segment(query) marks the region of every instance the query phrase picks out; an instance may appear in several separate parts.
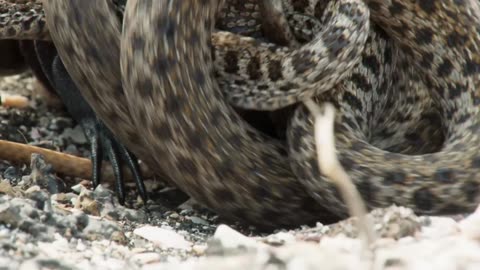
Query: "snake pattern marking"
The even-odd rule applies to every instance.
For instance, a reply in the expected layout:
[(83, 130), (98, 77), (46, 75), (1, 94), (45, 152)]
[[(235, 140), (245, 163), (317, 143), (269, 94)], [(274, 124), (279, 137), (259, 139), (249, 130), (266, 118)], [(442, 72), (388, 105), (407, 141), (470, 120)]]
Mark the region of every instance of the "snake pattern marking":
[[(328, 220), (332, 215), (305, 193), (301, 184), (295, 178), (290, 169), (284, 146), (251, 128), (233, 110), (227, 103), (221, 92), (217, 92), (215, 96), (205, 95), (210, 89), (196, 88), (194, 93), (154, 91), (158, 96), (148, 97), (156, 87), (152, 87), (149, 80), (137, 90), (129, 92), (125, 81), (122, 88), (120, 82), (124, 77), (115, 65), (106, 65), (120, 58), (120, 48), (116, 47), (120, 36), (120, 24), (112, 15), (112, 11), (107, 2), (95, 2), (95, 6), (83, 1), (54, 1), (45, 3), (47, 24), (62, 61), (86, 98), (98, 112), (100, 118), (118, 135), (119, 139), (154, 170), (167, 172), (174, 183), (198, 201), (225, 217), (264, 227), (282, 227), (309, 223), (319, 219)], [(205, 13), (192, 8), (192, 14), (186, 14), (185, 20), (195, 24)], [(137, 135), (138, 126), (143, 123), (155, 129), (154, 133)], [(151, 117), (142, 110), (165, 110), (165, 114)], [(205, 43), (206, 55), (211, 56), (210, 39), (196, 41)], [(141, 2), (157, 9), (167, 4), (162, 2)], [(189, 55), (189, 69), (195, 69), (195, 54)], [(159, 67), (146, 66), (141, 73), (151, 73)], [(144, 101), (141, 109), (134, 103), (130, 104), (130, 98)], [(115, 102), (117, 107), (102, 106), (101, 102)], [(153, 58), (159, 57), (154, 50), (148, 49)], [(119, 106), (125, 106), (119, 114), (116, 110)], [(156, 145), (151, 145), (149, 141), (155, 137)], [(187, 24), (182, 29), (186, 30), (194, 26)], [(137, 47), (145, 43), (138, 39)], [(80, 61), (86, 65), (75, 65)], [(182, 110), (188, 114), (179, 114)], [(179, 137), (172, 134), (184, 134)], [(125, 23), (123, 32), (128, 27)], [(215, 7), (212, 16), (217, 12)], [(121, 71), (127, 73), (128, 68)], [(136, 2), (128, 1), (129, 5)], [(120, 99), (128, 101), (124, 103)]]
[[(444, 213), (471, 210), (478, 204), (478, 163), (479, 159), (478, 116), (478, 71), (477, 67), (478, 41), (478, 3), (474, 2), (438, 4), (428, 7), (421, 4), (399, 2), (393, 7), (373, 1), (369, 1), (370, 8), (378, 14), (373, 14), (372, 21), (376, 22), (399, 47), (398, 62), (389, 78), (395, 82), (394, 91), (406, 91), (421, 92), (423, 87), (431, 95), (430, 106), (438, 109), (445, 129), (445, 144), (439, 152), (412, 156), (387, 152), (374, 147), (358, 136), (358, 132), (348, 132), (356, 127), (355, 118), (348, 119), (347, 113), (338, 123), (346, 125), (338, 133), (338, 137), (340, 158), (355, 182), (368, 197), (367, 204), (371, 207), (386, 206), (392, 202), (411, 207), (424, 214)], [(288, 129), (297, 136), (290, 136), (291, 153), (301, 153), (297, 155), (292, 155), (298, 165), (294, 170), (301, 180), (305, 181), (309, 191), (326, 207), (337, 213), (346, 213), (337, 193), (331, 192), (332, 196), (328, 196), (328, 191), (335, 191), (326, 181), (321, 181), (316, 165), (315, 156), (309, 159), (305, 152), (309, 150), (314, 154), (311, 135), (312, 127), (300, 125), (308, 122), (299, 113), (291, 122), (298, 125)], [(442, 26), (442, 31), (428, 31), (428, 23)], [(418, 25), (425, 26), (421, 30), (425, 37), (407, 29), (417, 29)], [(462, 32), (450, 22), (460, 20)], [(398, 18), (397, 29), (388, 18)], [(361, 169), (354, 165), (357, 160), (362, 160)], [(298, 145), (297, 141), (310, 142), (310, 145)], [(339, 102), (349, 105), (355, 102)], [(401, 10), (398, 14), (394, 12), (397, 8)], [(141, 89), (141, 85), (137, 83), (137, 89)], [(466, 39), (465, 43), (460, 42), (462, 38)], [(433, 65), (426, 69), (424, 65)], [(447, 72), (442, 68), (448, 68)]]
[[(415, 209), (419, 214), (447, 214), (475, 210), (480, 200), (480, 53), (480, 10), (478, 1), (392, 1), (368, 0), (372, 21), (382, 28), (398, 47), (400, 60), (395, 66), (391, 78), (385, 78), (393, 81), (394, 93), (415, 93), (423, 91), (430, 94), (432, 103), (428, 108), (437, 108), (444, 131), (445, 141), (436, 152), (413, 155), (390, 152), (375, 147), (369, 143), (364, 133), (359, 133), (363, 120), (353, 114), (355, 108), (361, 110), (365, 101), (339, 102), (343, 115), (337, 122), (336, 138), (340, 161), (365, 198), (368, 207), (384, 207), (394, 203)], [(331, 185), (318, 172), (314, 153), (312, 120), (305, 114), (305, 110), (298, 110), (289, 130), (289, 144), (295, 173), (315, 198), (330, 210), (336, 213), (348, 213)], [(364, 88), (364, 92), (370, 89)]]
[[(455, 213), (473, 210), (479, 203), (479, 163), (480, 159), (479, 116), (479, 71), (478, 67), (479, 43), (478, 27), (480, 27), (478, 1), (454, 1), (440, 4), (399, 1), (390, 4), (372, 0), (366, 2), (372, 10), (372, 23), (387, 33), (382, 37), (378, 36), (379, 31), (373, 31), (362, 60), (375, 59), (377, 63), (357, 66), (352, 73), (351, 79), (341, 83), (333, 95), (327, 94), (317, 98), (321, 101), (326, 99), (335, 102), (340, 111), (340, 116), (336, 123), (336, 136), (341, 162), (365, 198), (369, 207), (385, 207), (393, 203), (413, 208), (421, 214)], [(292, 120), (288, 132), (289, 151), (295, 173), (315, 198), (331, 211), (346, 215), (347, 211), (333, 185), (321, 176), (317, 164), (313, 133), (313, 121), (304, 108), (299, 108)], [(413, 135), (396, 131), (390, 135), (403, 136), (394, 139), (382, 134), (383, 143), (394, 142), (404, 148), (386, 151), (372, 145), (379, 130), (372, 123), (383, 129), (387, 123), (396, 123), (396, 129), (416, 128), (425, 134), (421, 145), (400, 140)], [(429, 122), (432, 116), (437, 117), (442, 126)], [(432, 25), (440, 27), (441, 31), (432, 29)], [(401, 112), (403, 120), (396, 119)], [(437, 128), (444, 128), (443, 132), (438, 132)], [(370, 48), (374, 53), (368, 56)]]
[[(407, 3), (403, 1), (392, 1), (393, 8), (387, 4), (374, 1), (367, 1), (372, 12), (372, 21), (376, 22), (386, 33), (388, 37), (393, 39), (400, 52), (399, 63), (403, 55), (407, 58), (406, 63), (397, 65), (391, 75), (399, 85), (406, 85), (405, 89), (411, 86), (426, 87), (433, 97), (433, 105), (440, 107), (440, 112), (445, 124), (446, 136), (446, 143), (441, 152), (425, 155), (409, 156), (382, 151), (371, 146), (364, 140), (359, 140), (358, 131), (351, 132), (353, 127), (358, 129), (358, 118), (354, 119), (357, 123), (351, 122), (347, 114), (343, 115), (345, 121), (339, 121), (340, 125), (336, 125), (342, 127), (341, 123), (350, 123), (351, 127), (346, 124), (337, 137), (340, 153), (348, 153), (344, 156), (341, 156), (342, 162), (346, 168), (351, 170), (354, 179), (362, 191), (374, 196), (385, 195), (380, 198), (371, 197), (366, 199), (370, 206), (398, 201), (403, 205), (413, 206), (417, 210), (427, 213), (434, 213), (448, 211), (457, 211), (461, 209), (471, 209), (478, 201), (478, 184), (477, 175), (479, 159), (478, 142), (478, 111), (479, 95), (476, 89), (478, 82), (478, 35), (475, 30), (478, 26), (478, 4), (471, 1), (448, 1), (445, 5), (427, 1), (429, 4)], [(156, 103), (159, 108), (166, 108), (168, 101), (173, 102), (167, 94), (172, 93), (174, 97), (180, 98), (173, 109), (180, 110), (186, 114), (183, 118), (177, 116), (176, 123), (168, 122), (168, 116), (151, 116), (151, 112), (144, 115), (138, 113), (132, 117), (142, 120), (147, 120), (148, 126), (139, 126), (140, 130), (147, 128), (149, 135), (145, 140), (146, 144), (156, 136), (161, 135), (165, 127), (170, 131), (189, 131), (193, 134), (199, 135), (195, 129), (182, 127), (181, 125), (192, 125), (192, 117), (205, 117), (209, 116), (202, 109), (210, 109), (213, 118), (219, 118), (216, 113), (229, 112), (230, 120), (233, 119), (241, 123), (240, 119), (230, 116), (232, 112), (224, 104), (218, 91), (214, 96), (206, 97), (206, 93), (210, 93), (216, 84), (208, 76), (204, 78), (198, 74), (199, 70), (186, 69), (182, 71), (178, 60), (170, 59), (166, 63), (168, 67), (176, 72), (168, 72), (166, 79), (160, 74), (137, 74), (134, 67), (150, 66), (154, 70), (152, 66), (156, 64), (151, 55), (141, 53), (141, 49), (152, 48), (158, 51), (152, 50), (156, 56), (173, 56), (169, 50), (173, 45), (180, 46), (177, 52), (183, 52), (182, 56), (186, 58), (192, 57), (187, 48), (181, 48), (186, 45), (181, 41), (181, 37), (188, 38), (194, 37), (197, 41), (200, 35), (205, 38), (204, 43), (208, 44), (209, 31), (202, 30), (200, 26), (192, 21), (192, 25), (184, 25), (184, 23), (192, 18), (196, 18), (198, 21), (205, 20), (207, 24), (213, 24), (214, 18), (214, 11), (210, 11), (207, 16), (199, 11), (189, 11), (182, 9), (181, 4), (170, 3), (172, 8), (184, 16), (181, 25), (178, 21), (174, 24), (176, 30), (180, 30), (178, 34), (174, 35), (178, 40), (173, 39), (169, 40), (170, 46), (162, 47), (163, 44), (157, 44), (148, 38), (148, 31), (134, 28), (139, 26), (134, 23), (131, 32), (127, 30), (123, 35), (128, 38), (121, 39), (126, 45), (125, 56), (122, 55), (122, 62), (125, 84), (129, 86), (124, 89), (127, 94), (131, 94), (139, 99), (135, 101), (129, 100), (133, 105), (129, 104), (131, 110), (138, 110), (140, 97), (137, 89), (145, 89), (141, 83), (150, 82), (144, 78), (152, 79), (151, 84), (156, 86), (161, 85), (165, 88), (150, 88), (151, 101)], [(205, 144), (201, 147), (187, 148), (193, 146), (199, 146), (197, 141), (193, 145), (194, 138), (175, 141), (175, 138), (170, 138), (160, 143), (164, 145), (153, 144), (153, 148), (159, 150), (161, 156), (183, 157), (181, 161), (189, 163), (190, 167), (186, 167), (180, 163), (163, 159), (155, 160), (158, 165), (162, 160), (167, 163), (171, 162), (175, 165), (181, 165), (179, 172), (173, 172), (172, 175), (186, 175), (189, 179), (183, 180), (187, 184), (192, 184), (190, 193), (197, 194), (196, 199), (205, 197), (205, 192), (192, 190), (196, 188), (201, 188), (202, 174), (206, 171), (205, 183), (212, 184), (209, 188), (214, 188), (216, 183), (209, 183), (208, 176), (215, 180), (229, 180), (228, 174), (218, 175), (226, 170), (220, 166), (215, 173), (215, 168), (203, 168), (203, 164), (213, 167), (212, 165), (220, 165), (232, 157), (218, 154), (229, 149)], [(314, 195), (320, 200), (326, 200), (325, 206), (335, 210), (341, 211), (341, 202), (333, 203), (336, 199), (324, 195), (333, 189), (329, 185), (323, 186), (318, 174), (313, 166), (300, 166), (295, 170), (298, 174), (302, 175), (301, 169), (306, 168), (304, 175), (313, 176), (309, 181), (307, 176), (299, 179), (305, 182)], [(137, 12), (136, 17), (132, 15), (131, 20), (139, 20), (147, 18), (153, 21), (151, 27), (171, 24), (167, 15), (150, 14), (149, 12), (161, 12), (159, 6), (153, 11), (149, 11), (147, 7), (156, 4), (145, 2), (129, 1), (129, 5)], [(223, 188), (222, 192), (233, 196), (227, 200), (233, 199), (233, 204), (239, 203), (238, 206), (228, 206), (228, 202), (222, 202), (226, 209), (222, 209), (216, 212), (227, 213), (226, 216), (240, 218), (248, 216), (248, 220), (254, 223), (267, 223), (271, 221), (252, 220), (256, 213), (245, 213), (244, 204), (235, 201), (235, 197), (242, 197), (231, 192), (230, 188)], [(304, 110), (299, 110), (293, 123), (301, 123), (295, 128), (290, 128), (290, 133), (297, 132), (290, 141), (290, 145), (294, 145), (295, 141), (312, 142), (309, 138), (312, 129), (307, 126), (309, 122), (301, 117), (306, 117)], [(179, 95), (178, 88), (172, 85), (172, 78), (179, 82), (182, 74), (186, 76), (185, 85), (179, 86), (190, 94), (193, 88), (203, 92), (193, 96), (192, 100), (203, 102), (206, 106), (197, 107), (181, 103), (189, 103)], [(229, 136), (236, 133), (245, 136), (236, 139), (236, 143), (247, 137), (254, 139), (258, 143), (269, 139), (264, 138), (258, 139), (258, 134), (252, 134), (247, 127), (242, 131), (235, 130), (235, 124), (228, 134), (222, 136)], [(238, 172), (232, 174), (237, 181), (231, 185), (247, 193), (253, 191), (248, 189), (242, 189), (242, 183), (237, 183), (245, 180), (249, 182), (256, 179), (249, 179), (244, 170), (242, 177)], [(202, 163), (199, 160), (184, 156), (193, 149), (214, 159)], [(184, 63), (202, 63), (196, 66), (203, 66), (209, 59), (209, 51), (203, 51), (203, 55), (199, 55)], [(271, 190), (261, 192), (267, 194), (276, 193), (283, 189), (291, 188), (296, 181), (288, 182), (286, 186), (276, 191), (275, 186), (270, 183), (280, 178), (269, 178), (268, 184)], [(235, 139), (231, 137), (210, 136), (201, 134), (207, 138), (197, 138), (211, 144), (222, 144), (210, 138), (221, 137), (220, 142)], [(250, 160), (262, 162), (264, 157), (256, 155), (262, 149), (253, 149), (251, 153), (255, 153)], [(191, 78), (192, 74), (196, 75), (195, 79), (200, 79), (205, 85), (196, 86), (192, 84)], [(142, 37), (143, 47), (135, 48), (136, 43), (127, 43), (132, 41), (131, 37), (136, 37), (138, 42)], [(307, 155), (299, 155), (299, 164), (305, 163), (312, 164), (311, 159), (305, 158)], [(338, 102), (340, 106), (354, 104), (354, 100), (351, 96), (346, 102)], [(205, 2), (193, 7), (205, 11), (209, 8)], [(431, 29), (432, 21), (442, 26), (441, 30), (435, 31)], [(373, 164), (373, 167), (361, 167), (364, 159)], [(241, 144), (236, 144), (236, 149), (248, 150), (255, 148), (251, 146), (243, 148)], [(464, 24), (465, 28), (452, 27), (457, 20)], [(254, 210), (262, 213), (269, 201)], [(212, 71), (212, 67), (202, 67), (205, 75)], [(161, 122), (154, 123), (157, 120), (146, 119), (145, 115), (149, 118), (162, 117)], [(163, 19), (165, 24), (158, 24), (153, 15), (158, 16), (157, 20)], [(202, 153), (201, 150), (210, 151), (219, 150), (212, 155), (208, 153)], [(188, 146), (184, 149), (171, 149), (180, 145)], [(221, 128), (212, 127), (211, 132), (218, 132)], [(259, 166), (257, 172), (263, 173), (264, 166)], [(170, 33), (163, 29), (164, 34), (167, 39)], [(379, 175), (378, 172), (386, 173), (376, 178), (371, 175)], [(153, 17), (138, 16), (139, 14), (147, 14)], [(355, 173), (363, 172), (364, 173), (357, 178)], [(244, 210), (240, 216), (235, 210)], [(263, 176), (270, 177), (275, 177), (275, 173)], [(171, 93), (157, 89), (170, 89)], [(204, 122), (198, 119), (202, 124), (212, 122), (212, 120)], [(225, 124), (232, 126), (232, 122), (225, 121)], [(207, 205), (210, 198), (203, 198)], [(390, 167), (386, 165), (392, 160), (397, 161), (391, 163)], [(237, 166), (234, 159), (230, 165)], [(275, 225), (288, 224), (289, 221), (283, 220), (287, 223), (280, 223)], [(305, 220), (296, 220), (297, 224), (301, 223)], [(214, 209), (218, 210), (219, 205), (215, 205)], [(410, 63), (415, 63), (409, 67), (405, 67)], [(255, 187), (259, 182), (250, 185)], [(131, 49), (135, 52), (129, 52), (127, 48)], [(283, 219), (280, 215), (275, 219)], [(413, 22), (419, 23), (414, 27)], [(227, 170), (234, 171), (235, 167)], [(279, 207), (283, 206), (279, 200)], [(187, 132), (183, 135), (188, 138)], [(298, 213), (300, 212), (296, 211), (289, 214)], [(418, 30), (418, 25), (423, 27)], [(293, 146), (292, 153), (296, 150)], [(279, 214), (278, 209), (274, 214)], [(433, 51), (438, 53), (431, 55)], [(210, 129), (204, 129), (205, 133)], [(229, 151), (235, 152), (235, 148)], [(193, 172), (198, 174), (196, 178)], [(286, 179), (290, 179), (288, 173)], [(199, 32), (190, 33), (194, 30)], [(141, 34), (136, 35), (138, 30)], [(130, 63), (136, 64), (131, 67)], [(368, 173), (369, 179), (365, 178)], [(265, 171), (270, 172), (271, 168)], [(314, 148), (310, 145), (310, 150)], [(307, 206), (313, 207), (309, 203)], [(318, 212), (318, 208), (313, 210)], [(245, 133), (251, 133), (246, 136)], [(232, 183), (223, 183), (227, 185)], [(316, 213), (317, 218), (319, 213)]]
[[(342, 80), (359, 60), (358, 55), (363, 49), (369, 24), (368, 11), (364, 6), (357, 9), (350, 10), (344, 5), (329, 5), (327, 12), (338, 14), (337, 16), (329, 16), (330, 21), (325, 22), (326, 27), (317, 33), (316, 37), (309, 43), (302, 47), (293, 49), (264, 42), (260, 42), (254, 39), (224, 31), (219, 31), (213, 34), (212, 44), (215, 48), (216, 70), (219, 74), (224, 86), (228, 86), (229, 100), (232, 104), (251, 108), (274, 109), (295, 103), (303, 99), (331, 89), (337, 83)], [(17, 39), (26, 38), (45, 39), (49, 38), (44, 19), (44, 14), (40, 0), (2, 0), (0, 4), (0, 13), (3, 19), (0, 24), (3, 29), (0, 33), (1, 38), (13, 37)], [(113, 9), (117, 8), (118, 1), (109, 1)], [(228, 7), (232, 7), (235, 3), (230, 3), (225, 11), (221, 12), (221, 16), (228, 12)], [(237, 27), (231, 24), (222, 28), (227, 30)], [(251, 0), (241, 4), (247, 6)], [(257, 27), (253, 25), (246, 29), (253, 29)]]

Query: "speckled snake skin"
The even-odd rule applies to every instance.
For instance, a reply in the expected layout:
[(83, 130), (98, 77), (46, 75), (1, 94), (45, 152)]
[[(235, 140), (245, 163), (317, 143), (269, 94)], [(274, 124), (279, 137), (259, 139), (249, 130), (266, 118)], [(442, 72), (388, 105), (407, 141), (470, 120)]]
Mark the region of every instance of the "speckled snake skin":
[[(263, 86), (264, 80), (284, 82), (297, 78), (298, 73), (272, 73), (270, 67), (276, 58), (262, 58), (250, 53), (250, 69), (229, 70), (233, 63), (238, 66), (238, 59), (222, 65), (223, 60), (231, 61), (235, 51), (230, 46), (243, 43), (253, 49), (262, 42), (214, 30), (219, 1), (198, 1), (186, 3), (181, 1), (128, 0), (123, 29), (108, 2), (87, 3), (81, 0), (63, 1), (57, 0), (45, 4), (50, 33), (67, 68), (87, 99), (110, 128), (118, 134), (121, 140), (152, 168), (167, 172), (176, 184), (194, 198), (223, 216), (261, 226), (274, 227), (303, 224), (320, 219), (330, 211), (343, 216), (347, 213), (333, 186), (320, 176), (315, 158), (312, 119), (302, 105), (297, 109), (288, 129), (288, 148), (250, 128), (233, 110), (228, 103), (255, 109), (275, 109), (292, 103), (266, 100), (248, 91), (252, 86), (271, 94), (281, 88)], [(332, 1), (316, 9), (324, 2), (313, 1), (282, 1), (283, 7), (319, 18), (318, 10), (325, 10), (327, 25), (348, 21), (335, 18), (340, 15), (356, 19), (349, 30), (366, 30), (358, 39), (362, 49), (353, 50), (353, 41), (335, 53), (338, 62), (343, 52), (350, 61), (349, 70), (335, 76), (335, 83), (322, 72), (319, 80), (305, 80), (285, 89), (307, 89), (315, 83), (325, 86), (302, 96), (295, 91), (296, 101), (315, 95), (317, 100), (334, 102), (340, 112), (336, 124), (336, 141), (340, 160), (370, 207), (388, 206), (393, 203), (411, 207), (421, 214), (453, 213), (474, 209), (478, 203), (480, 174), (479, 106), (479, 4), (475, 1), (402, 1), (398, 0)], [(292, 55), (325, 39), (326, 33), (321, 32), (299, 49), (267, 45), (265, 50), (285, 56)], [(248, 102), (235, 102), (235, 98), (225, 99), (223, 92), (234, 93), (234, 97), (249, 96)], [(361, 9), (370, 19), (362, 26), (362, 16), (352, 16)], [(316, 60), (306, 65), (311, 71), (318, 63), (325, 72), (325, 65)], [(334, 62), (332, 71), (343, 64)], [(239, 43), (229, 42), (230, 35)], [(212, 55), (211, 43), (217, 50)], [(119, 60), (122, 66), (111, 65)], [(254, 73), (267, 70), (271, 73)]]
[[(337, 123), (337, 142), (341, 161), (366, 200), (369, 207), (383, 207), (395, 203), (410, 207), (423, 214), (455, 213), (474, 209), (478, 205), (480, 148), (479, 136), (479, 108), (478, 75), (479, 37), (477, 29), (480, 25), (478, 3), (474, 1), (446, 1), (434, 3), (395, 1), (389, 4), (381, 1), (366, 1), (371, 11), (372, 20), (385, 34), (384, 43), (392, 42), (392, 48), (383, 48), (383, 54), (365, 52), (364, 61), (376, 56), (380, 70), (374, 70), (375, 65), (370, 63), (370, 73), (361, 66), (354, 72), (351, 80), (340, 86), (344, 92), (337, 101), (342, 113)], [(327, 208), (336, 213), (346, 214), (346, 210), (331, 184), (321, 178), (315, 160), (311, 121), (307, 118), (304, 110), (298, 109), (289, 129), (289, 151), (295, 173), (306, 186), (308, 191)], [(405, 137), (413, 141), (412, 148), (398, 149), (398, 153), (383, 150), (368, 143), (368, 125), (369, 109), (371, 118), (376, 118), (380, 122), (405, 122), (408, 126), (397, 126), (408, 129), (413, 117), (421, 121), (435, 121), (435, 116), (439, 118), (443, 134), (435, 134), (435, 130), (427, 125), (425, 129), (431, 136), (423, 139), (428, 147), (418, 149), (411, 137), (422, 137), (420, 133), (404, 132)], [(370, 49), (382, 48), (382, 39), (372, 35)], [(384, 112), (377, 107), (373, 108), (368, 105), (375, 102), (375, 95), (383, 104)], [(154, 74), (150, 80), (166, 80), (172, 74), (161, 74), (158, 79)], [(135, 74), (134, 79), (133, 89), (142, 89)], [(436, 145), (432, 142), (443, 136), (443, 143)], [(402, 113), (406, 120), (398, 121), (397, 113)], [(168, 89), (168, 83), (164, 82), (159, 89)], [(390, 89), (390, 98), (381, 92)], [(377, 75), (377, 85), (372, 85), (374, 76)], [(368, 91), (373, 91), (372, 97), (368, 97)], [(133, 38), (124, 38), (125, 43)], [(440, 27), (432, 30), (432, 25)], [(366, 80), (360, 81), (362, 75)], [(389, 116), (390, 111), (396, 112)]]
[[(95, 7), (84, 1), (53, 1), (45, 5), (47, 24), (60, 56), (70, 74), (99, 116), (115, 133), (121, 141), (154, 170), (167, 171), (175, 184), (198, 201), (227, 218), (238, 220), (265, 227), (281, 227), (308, 223), (333, 216), (307, 194), (291, 172), (285, 147), (280, 143), (256, 131), (240, 118), (228, 104), (221, 92), (217, 92), (212, 96), (204, 85), (184, 81), (184, 87), (187, 83), (196, 90), (191, 93), (176, 90), (172, 93), (153, 90), (155, 81), (146, 81), (140, 90), (130, 89), (120, 80), (137, 64), (130, 64), (120, 72), (119, 66), (105, 64), (120, 60), (120, 22), (115, 19), (107, 2), (95, 2)], [(201, 13), (192, 8), (193, 15), (183, 24), (186, 30), (191, 26), (188, 21), (196, 25)], [(157, 131), (147, 134), (138, 134), (139, 126), (149, 126)], [(189, 69), (194, 69), (196, 53), (187, 55)], [(165, 112), (151, 117), (143, 112), (159, 109)], [(147, 67), (139, 76), (150, 75), (155, 68)], [(141, 2), (161, 8), (166, 2)], [(146, 103), (140, 108), (135, 105), (140, 99)], [(77, 21), (69, 21), (69, 13), (76, 16)], [(211, 56), (210, 47), (205, 44), (206, 55)], [(125, 23), (122, 36), (126, 34), (129, 23)], [(157, 57), (154, 50), (147, 49), (153, 58)], [(128, 50), (122, 48), (122, 55), (129, 55)], [(178, 62), (176, 57), (170, 57), (171, 61)], [(167, 120), (175, 114), (175, 121)], [(80, 58), (84, 65), (77, 65)], [(96, 23), (96, 19), (102, 21), (101, 25)], [(155, 144), (149, 144), (154, 137)], [(83, 10), (78, 15), (75, 10)], [(138, 44), (146, 44), (140, 39)], [(128, 5), (136, 3), (129, 0)]]
[[(336, 124), (336, 137), (339, 156), (341, 162), (370, 207), (384, 207), (394, 203), (412, 208), (422, 214), (441, 214), (455, 213), (474, 210), (479, 203), (480, 165), (480, 91), (480, 34), (480, 13), (478, 1), (380, 1), (370, 0), (366, 2), (370, 8), (372, 22), (382, 28), (398, 49), (398, 59), (390, 75), (381, 79), (392, 82), (392, 101), (386, 101), (384, 112), (375, 110), (369, 114), (381, 121), (396, 123), (396, 129), (409, 128), (401, 125), (402, 122), (411, 122), (412, 112), (421, 119), (436, 113), (442, 124), (438, 127), (443, 133), (444, 139), (437, 149), (428, 149), (411, 155), (383, 150), (369, 143), (369, 135), (379, 131), (368, 124), (368, 93), (373, 90), (369, 83), (354, 80), (351, 86), (343, 84), (345, 93), (338, 102), (342, 114)], [(300, 181), (306, 184), (307, 190), (328, 209), (337, 213), (347, 212), (331, 184), (320, 176), (316, 165), (311, 121), (303, 109), (299, 109), (292, 121), (288, 136), (293, 168)], [(428, 132), (426, 140), (435, 140), (434, 129)], [(416, 112), (411, 109), (425, 102), (423, 111)], [(430, 99), (418, 99), (425, 93), (430, 95)], [(404, 95), (406, 102), (398, 104)], [(389, 109), (396, 114), (388, 116)], [(382, 85), (376, 92), (384, 91)], [(357, 95), (347, 94), (355, 90)], [(399, 121), (398, 114), (404, 119)]]

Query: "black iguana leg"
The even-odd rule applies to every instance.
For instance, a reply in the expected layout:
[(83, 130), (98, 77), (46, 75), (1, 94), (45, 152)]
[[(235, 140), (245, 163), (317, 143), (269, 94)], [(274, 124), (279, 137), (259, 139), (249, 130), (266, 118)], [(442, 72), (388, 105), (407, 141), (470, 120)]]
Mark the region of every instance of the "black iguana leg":
[[(33, 69), (37, 69), (36, 73), (39, 73), (38, 66), (47, 78), (52, 89), (59, 95), (67, 110), (77, 122), (81, 125), (90, 144), (92, 167), (92, 178), (93, 186), (96, 187), (101, 181), (101, 163), (105, 156), (111, 162), (115, 177), (115, 188), (120, 203), (124, 204), (125, 199), (124, 180), (121, 165), (126, 164), (131, 171), (141, 197), (146, 203), (147, 195), (136, 157), (127, 150), (98, 118), (93, 110), (80, 93), (67, 72), (57, 53), (53, 43), (45, 41), (34, 41), (32, 44), (34, 53), (36, 57), (27, 57), (26, 61), (30, 62)], [(24, 47), (25, 52), (29, 50), (28, 45)], [(27, 52), (26, 55), (32, 54)]]

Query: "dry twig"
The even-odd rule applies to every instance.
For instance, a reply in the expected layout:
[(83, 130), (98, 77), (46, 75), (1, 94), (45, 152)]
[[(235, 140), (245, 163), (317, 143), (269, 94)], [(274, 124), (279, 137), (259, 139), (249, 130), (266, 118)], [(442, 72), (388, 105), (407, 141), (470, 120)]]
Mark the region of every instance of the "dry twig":
[(368, 217), (366, 207), (358, 191), (338, 160), (336, 153), (334, 133), (335, 107), (331, 104), (325, 103), (321, 109), (314, 101), (310, 99), (304, 102), (308, 109), (315, 116), (315, 123), (314, 125), (318, 164), (322, 174), (335, 184), (340, 192), (342, 197), (348, 208), (351, 216), (356, 216), (358, 220), (357, 224), (360, 234), (364, 241), (366, 248), (370, 247), (373, 243), (375, 238), (372, 222)]

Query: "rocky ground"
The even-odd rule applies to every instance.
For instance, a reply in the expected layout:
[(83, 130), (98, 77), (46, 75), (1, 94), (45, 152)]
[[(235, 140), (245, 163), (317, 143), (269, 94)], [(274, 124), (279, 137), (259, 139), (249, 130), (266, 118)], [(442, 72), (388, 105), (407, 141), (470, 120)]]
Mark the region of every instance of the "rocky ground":
[[(367, 249), (356, 229), (354, 218), (329, 226), (304, 227), (289, 231), (283, 230), (267, 235), (234, 224), (224, 225), (215, 215), (191, 202), (184, 194), (156, 179), (147, 180), (147, 188), (155, 194), (148, 203), (150, 211), (146, 213), (140, 200), (135, 197), (134, 187), (130, 186), (127, 207), (120, 206), (109, 185), (101, 185), (92, 192), (89, 181), (56, 175), (40, 156), (34, 154), (30, 166), (0, 161), (0, 269), (252, 269), (472, 269), (480, 269), (480, 212), (458, 217), (417, 217), (408, 209), (397, 207), (375, 210), (370, 215), (377, 238)], [(0, 107), (0, 139), (30, 144), (82, 156), (88, 156), (88, 148), (83, 133), (61, 108), (50, 106), (44, 97), (38, 98), (34, 81), (29, 74), (0, 78), (0, 94), (22, 94), (30, 99), (30, 107), (21, 109)]]

